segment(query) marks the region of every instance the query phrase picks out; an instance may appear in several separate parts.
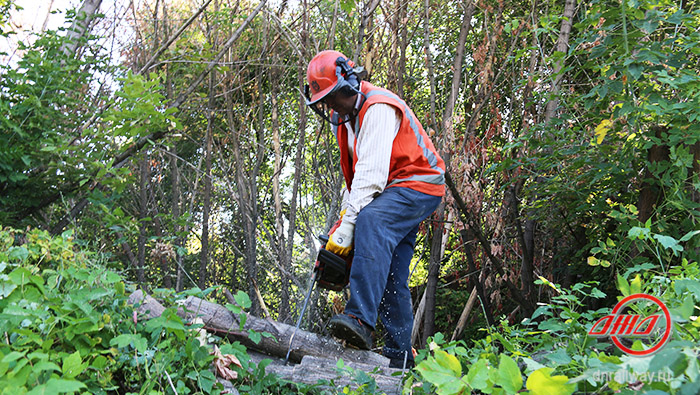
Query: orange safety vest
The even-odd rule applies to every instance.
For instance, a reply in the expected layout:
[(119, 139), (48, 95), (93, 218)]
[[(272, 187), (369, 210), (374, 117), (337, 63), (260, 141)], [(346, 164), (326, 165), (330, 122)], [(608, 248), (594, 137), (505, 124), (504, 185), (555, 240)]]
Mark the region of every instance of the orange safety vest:
[[(355, 119), (354, 130), (356, 134), (353, 150), (353, 159), (351, 164), (347, 149), (348, 145), (347, 127), (343, 124), (332, 127), (337, 139), (340, 150), (341, 166), (348, 190), (351, 190), (352, 182), (357, 161), (357, 141), (366, 112), (372, 104), (384, 103), (392, 106), (401, 112), (401, 121), (398, 133), (393, 141), (387, 188), (396, 186), (405, 187), (434, 196), (443, 196), (445, 192), (445, 164), (418, 120), (405, 102), (392, 92), (363, 81), (361, 85), (361, 91), (366, 95), (366, 100)], [(333, 113), (332, 117), (336, 124), (339, 119), (337, 114)]]

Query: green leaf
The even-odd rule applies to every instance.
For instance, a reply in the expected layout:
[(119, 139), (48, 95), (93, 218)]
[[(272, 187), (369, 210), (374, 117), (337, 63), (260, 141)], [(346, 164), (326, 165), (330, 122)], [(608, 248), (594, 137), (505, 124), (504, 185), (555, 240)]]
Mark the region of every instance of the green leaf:
[(83, 364), (79, 351), (74, 352), (76, 353), (71, 354), (64, 358), (62, 368), (63, 376), (66, 378), (74, 378), (80, 374), (87, 367), (87, 363)]
[(43, 361), (36, 363), (34, 366), (34, 371), (42, 371), (49, 370), (54, 371), (61, 372), (61, 368), (59, 366), (52, 362), (48, 361)]
[(689, 240), (696, 235), (700, 234), (700, 230), (696, 230), (686, 233), (680, 240), (680, 242), (684, 242)]
[(454, 365), (455, 360), (459, 366), (459, 361), (453, 356), (440, 349), (434, 351), (434, 357), (430, 357), (418, 365), (416, 369), (427, 381), (438, 387), (448, 384), (454, 381), (458, 381), (461, 377), (461, 368), (455, 372)]
[(675, 308), (671, 309), (671, 312), (675, 314), (684, 320), (688, 320), (691, 315), (692, 315), (695, 308), (693, 299), (692, 295), (687, 295), (684, 299), (681, 305)]
[(54, 378), (50, 378), (45, 385), (37, 387), (28, 394), (45, 394), (68, 393), (77, 392), (82, 389), (87, 388), (86, 385), (79, 381), (73, 380), (67, 380)]
[(642, 292), (642, 282), (641, 278), (639, 274), (637, 274), (630, 284), (630, 294), (637, 294)]
[(248, 295), (244, 292), (239, 290), (234, 297), (236, 303), (244, 309), (246, 309), (250, 308), (252, 304), (250, 299)]
[(95, 358), (92, 363), (91, 366), (95, 368), (95, 369), (102, 370), (106, 365), (108, 361), (106, 357), (105, 357), (101, 355)]
[(504, 354), (501, 354), (499, 362), (498, 373), (499, 377), (497, 383), (498, 384), (509, 393), (516, 393), (522, 389), (523, 382), (520, 370), (514, 360)]
[(216, 382), (216, 378), (212, 372), (208, 370), (204, 370), (200, 372), (199, 383), (204, 391), (204, 393), (210, 393), (213, 387)]
[(453, 355), (446, 352), (442, 350), (435, 350), (434, 354), (436, 359), (439, 364), (451, 370), (457, 377), (461, 377), (462, 373), (462, 369), (461, 364), (457, 358)]
[(8, 363), (13, 362), (23, 357), (26, 353), (26, 351), (23, 352), (13, 351), (3, 357), (3, 358), (0, 362), (4, 363)]
[(17, 285), (11, 282), (5, 280), (9, 280), (9, 276), (2, 274), (4, 275), (0, 275), (0, 299), (2, 299), (10, 295), (13, 291), (13, 290), (17, 288)]
[(650, 233), (650, 229), (646, 228), (638, 227), (632, 227), (628, 232), (628, 238), (633, 240), (636, 239), (645, 239), (649, 237)]
[(537, 370), (529, 376), (526, 382), (526, 388), (531, 391), (531, 395), (549, 395), (553, 394), (564, 395), (571, 395), (576, 389), (576, 384), (568, 384), (568, 377), (561, 375), (551, 376), (552, 368), (546, 367)]
[(559, 348), (550, 354), (546, 355), (545, 358), (554, 363), (558, 365), (565, 365), (569, 364), (572, 360), (570, 356), (567, 353), (565, 348)]
[(23, 267), (18, 267), (9, 274), (9, 279), (15, 284), (19, 286), (25, 285), (30, 282), (30, 278), (33, 276), (29, 270)]
[(488, 374), (489, 368), (485, 359), (480, 359), (470, 367), (467, 375), (465, 376), (471, 388), (479, 390), (483, 390), (489, 387), (488, 380)]
[(249, 330), (248, 332), (248, 336), (250, 340), (254, 342), (255, 344), (259, 344), (261, 340), (262, 336), (261, 334), (253, 330)]
[(686, 290), (693, 293), (695, 297), (696, 301), (700, 301), (700, 281), (691, 279), (679, 279), (674, 282), (675, 291), (678, 296), (681, 296)]
[(628, 66), (628, 70), (629, 74), (633, 77), (634, 80), (638, 80), (642, 73), (644, 69), (642, 64), (637, 63), (633, 63)]
[(118, 336), (110, 341), (110, 345), (113, 346), (115, 345), (119, 348), (124, 348), (131, 345), (139, 351), (145, 351), (146, 347), (146, 339), (138, 334), (123, 334)]
[(29, 256), (29, 252), (26, 247), (22, 246), (16, 247), (18, 246), (10, 247), (7, 253), (10, 260), (16, 262), (21, 263), (25, 261)]
[(630, 286), (627, 280), (618, 273), (617, 276), (618, 283), (618, 287), (623, 296), (625, 297), (630, 295)]
[(664, 248), (673, 250), (674, 256), (678, 252), (683, 251), (684, 248), (679, 244), (678, 240), (672, 237), (664, 235), (654, 234), (653, 236)]

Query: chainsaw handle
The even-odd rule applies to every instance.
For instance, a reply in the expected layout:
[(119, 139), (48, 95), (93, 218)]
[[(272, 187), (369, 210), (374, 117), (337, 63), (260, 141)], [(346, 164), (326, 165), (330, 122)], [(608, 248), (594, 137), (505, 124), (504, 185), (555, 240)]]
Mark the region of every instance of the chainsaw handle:
[(329, 240), (329, 236), (326, 234), (319, 234), (317, 237), (319, 240), (325, 244), (327, 244)]

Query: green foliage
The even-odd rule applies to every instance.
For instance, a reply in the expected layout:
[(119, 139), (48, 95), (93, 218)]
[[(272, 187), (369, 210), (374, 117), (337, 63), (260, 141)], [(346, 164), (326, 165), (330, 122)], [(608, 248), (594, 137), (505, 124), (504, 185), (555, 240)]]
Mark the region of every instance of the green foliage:
[[(173, 309), (167, 309), (161, 317), (142, 323), (126, 300), (125, 287), (121, 276), (94, 263), (88, 253), (77, 250), (69, 231), (54, 239), (41, 231), (32, 230), (25, 234), (6, 229), (0, 232), (0, 318), (0, 330), (4, 339), (0, 349), (0, 387), (7, 393), (87, 391), (91, 393), (105, 393), (111, 391), (164, 391), (168, 385), (164, 378), (168, 374), (180, 394), (199, 389), (213, 394), (215, 379), (207, 369), (213, 358), (197, 338), (196, 328), (185, 325)], [(25, 243), (15, 242), (27, 238)]]
[[(94, 394), (117, 393), (195, 393), (218, 394), (222, 388), (210, 368), (215, 357), (201, 339), (202, 324), (185, 324), (174, 308), (168, 308), (158, 317), (144, 321), (127, 301), (127, 286), (120, 275), (96, 263), (94, 254), (78, 248), (70, 231), (54, 238), (39, 229), (22, 232), (6, 228), (0, 231), (0, 330), (3, 340), (0, 344), (0, 394), (89, 392)], [(235, 385), (241, 393), (276, 394), (322, 393), (331, 383), (325, 382), (307, 386), (287, 382), (265, 372), (265, 368), (271, 361), (266, 359), (259, 364), (252, 363), (245, 347), (238, 343), (226, 343), (216, 339), (209, 340), (220, 342), (220, 353), (236, 356), (241, 363), (241, 368), (231, 366), (239, 375)], [(355, 382), (353, 393), (375, 393), (376, 385), (370, 375), (339, 365), (338, 376), (351, 375)], [(252, 305), (248, 295), (239, 291), (234, 297), (237, 304), (226, 306), (240, 318), (240, 330), (245, 324), (246, 310)], [(175, 304), (176, 300), (191, 295), (205, 297), (212, 289), (176, 294), (169, 290), (156, 290), (155, 295)], [(273, 335), (249, 331), (252, 340)]]
[[(577, 392), (621, 391), (625, 393), (658, 390), (668, 393), (696, 393), (699, 387), (700, 369), (697, 359), (700, 336), (697, 305), (700, 300), (700, 270), (697, 263), (685, 260), (679, 265), (670, 266), (666, 273), (651, 271), (645, 266), (634, 267), (618, 275), (619, 299), (634, 293), (647, 293), (659, 297), (671, 312), (674, 327), (671, 341), (655, 354), (641, 358), (624, 354), (607, 340), (589, 337), (587, 333), (597, 320), (610, 312), (610, 308), (587, 310), (588, 298), (603, 300), (607, 296), (598, 289), (596, 283), (577, 283), (568, 290), (541, 277), (537, 282), (540, 286), (552, 289), (555, 294), (549, 304), (542, 304), (529, 319), (514, 327), (503, 320), (498, 328), (489, 329), (489, 335), (468, 347), (461, 341), (446, 343), (440, 333), (433, 338), (430, 351), (419, 351), (417, 371), (407, 382), (405, 388), (415, 386), (414, 381), (421, 379), (430, 384), (419, 388), (427, 393), (434, 391), (439, 394), (458, 394), (476, 390), (486, 393), (514, 394), (528, 389), (532, 394), (570, 394)], [(651, 238), (670, 249), (679, 242), (671, 236)], [(643, 350), (646, 346), (639, 339), (632, 344), (632, 349)], [(637, 237), (644, 232), (634, 231), (628, 237)], [(637, 314), (650, 314), (654, 311), (641, 310)]]
[(74, 155), (81, 147), (71, 144), (77, 136), (76, 129), (92, 115), (85, 96), (97, 72), (106, 72), (108, 68), (104, 62), (88, 51), (84, 59), (76, 59), (64, 51), (65, 38), (55, 31), (48, 31), (37, 37), (35, 42), (29, 47), (20, 43), (20, 51), (26, 51), (16, 66), (6, 65), (0, 66), (3, 88), (0, 92), (0, 113), (4, 114), (0, 121), (0, 179), (0, 222), (7, 225), (16, 221), (18, 215), (26, 215), (26, 210), (39, 205), (47, 197), (59, 191), (64, 191), (84, 177), (85, 168), (78, 165), (80, 157)]

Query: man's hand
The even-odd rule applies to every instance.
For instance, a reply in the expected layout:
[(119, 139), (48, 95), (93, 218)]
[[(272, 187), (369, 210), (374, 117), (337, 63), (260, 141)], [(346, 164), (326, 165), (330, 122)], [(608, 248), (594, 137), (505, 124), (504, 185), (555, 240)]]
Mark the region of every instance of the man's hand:
[(341, 224), (344, 216), (347, 210), (348, 209), (345, 209), (340, 212), (340, 217), (336, 222), (331, 228), (328, 233), (329, 235), (333, 233)]
[(333, 231), (329, 235), (329, 240), (326, 245), (326, 250), (342, 257), (348, 256), (353, 246), (354, 224), (341, 220), (340, 225)]

